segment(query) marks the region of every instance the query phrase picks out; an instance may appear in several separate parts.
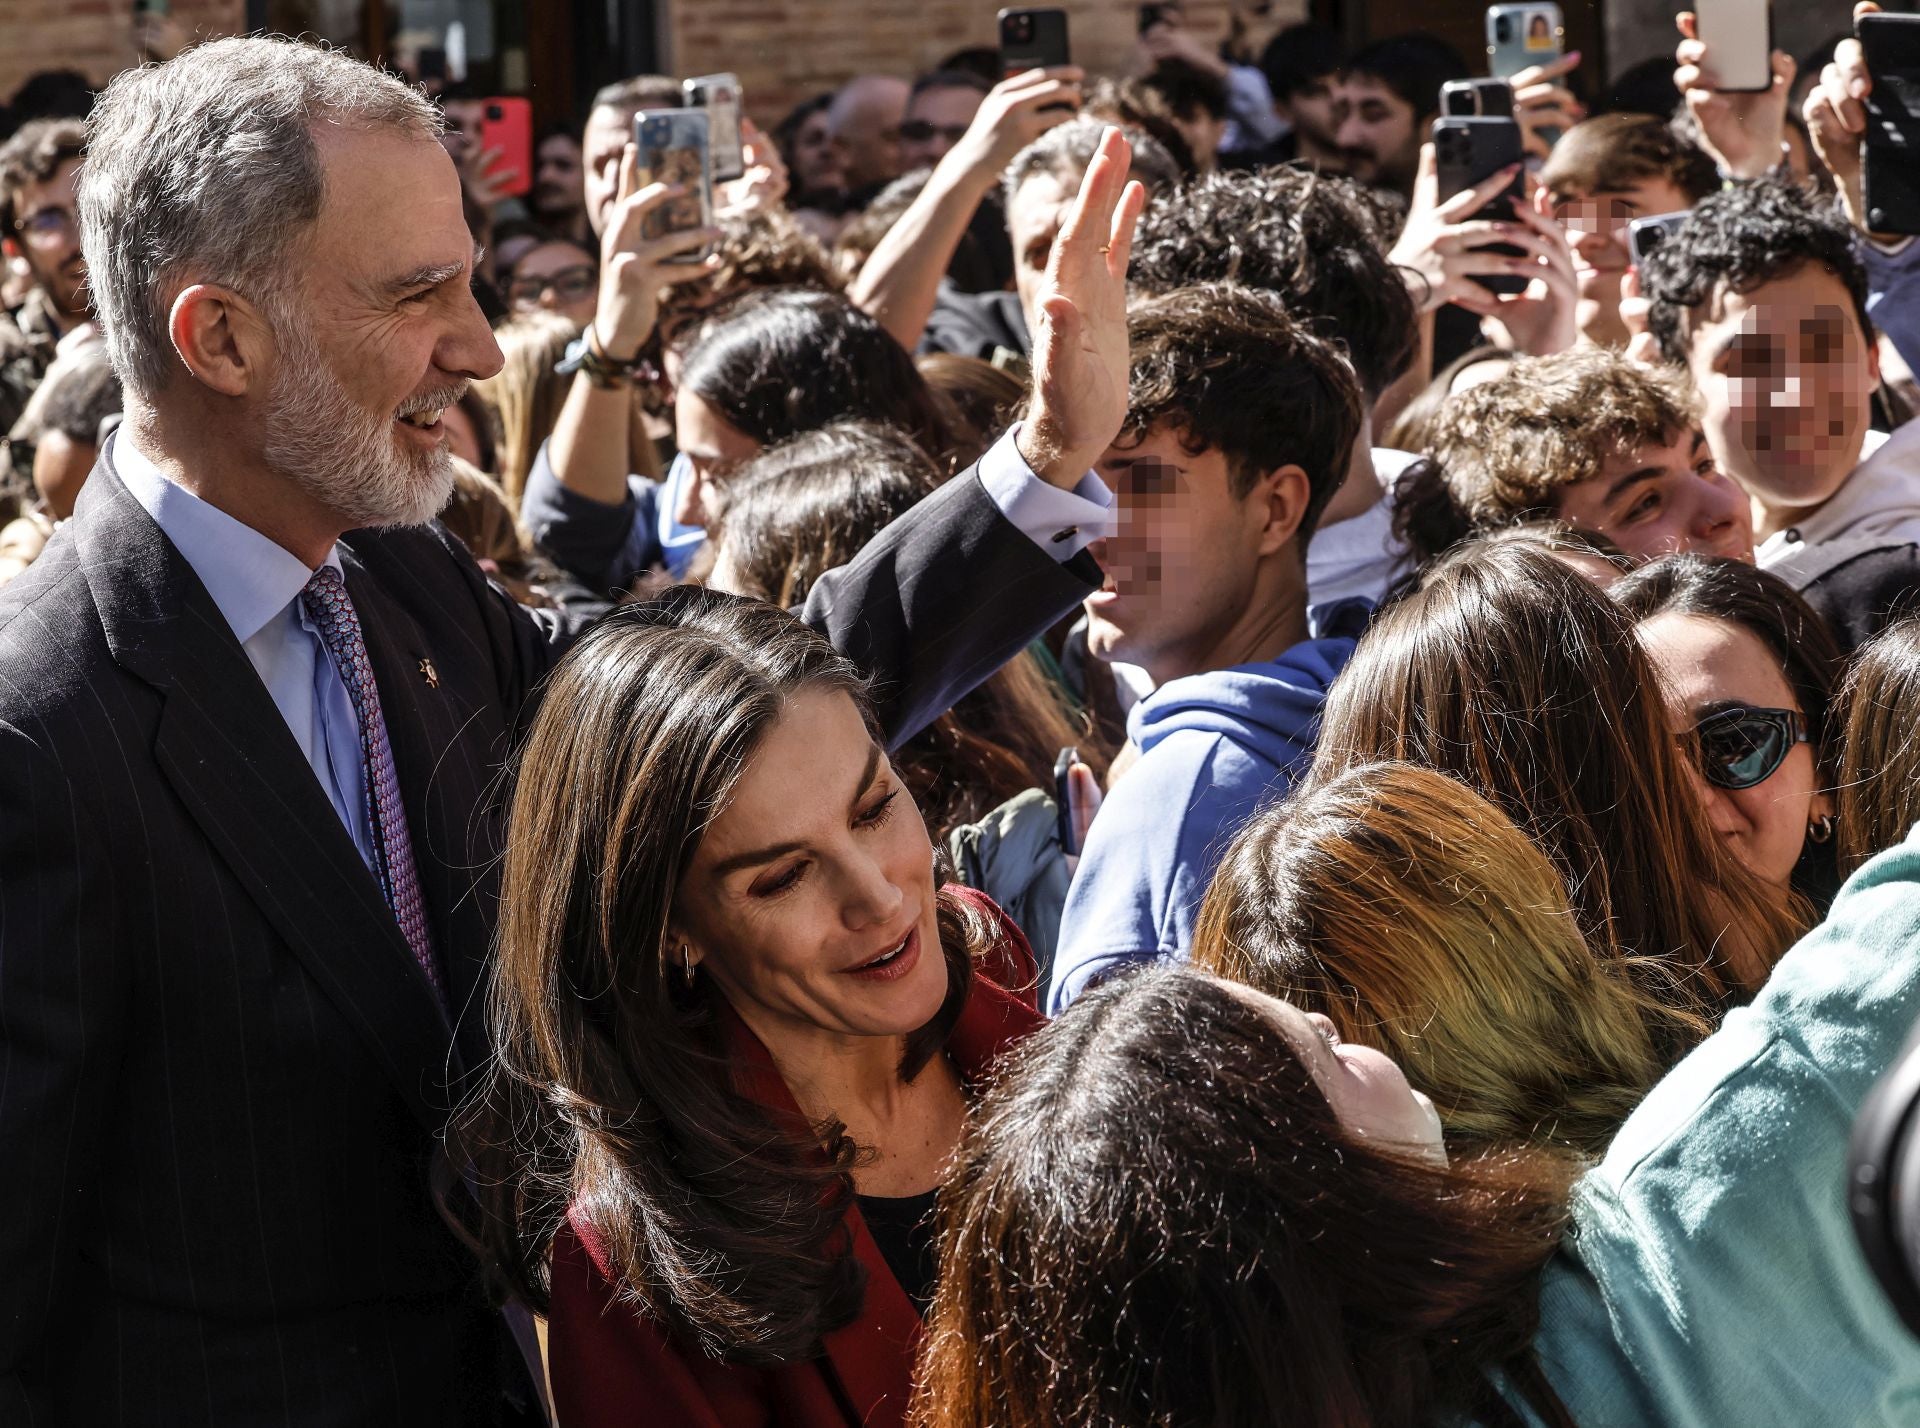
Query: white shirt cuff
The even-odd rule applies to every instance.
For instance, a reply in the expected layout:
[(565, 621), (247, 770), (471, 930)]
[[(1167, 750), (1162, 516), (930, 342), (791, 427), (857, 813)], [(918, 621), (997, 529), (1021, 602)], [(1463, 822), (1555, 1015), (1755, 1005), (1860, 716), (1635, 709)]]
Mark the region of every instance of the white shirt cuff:
[(1114, 494), (1094, 472), (1088, 471), (1071, 491), (1062, 490), (1040, 479), (1027, 465), (1014, 440), (1020, 428), (1016, 423), (981, 457), (976, 470), (985, 491), (1004, 516), (1062, 564), (1087, 548), (1094, 541), (1114, 533)]

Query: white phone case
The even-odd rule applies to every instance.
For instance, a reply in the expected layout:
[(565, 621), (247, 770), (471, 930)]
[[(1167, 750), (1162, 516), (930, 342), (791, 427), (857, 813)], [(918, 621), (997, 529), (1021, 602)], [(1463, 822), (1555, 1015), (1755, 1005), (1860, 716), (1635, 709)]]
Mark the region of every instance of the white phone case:
[(1703, 67), (1715, 77), (1719, 90), (1730, 92), (1762, 92), (1771, 87), (1771, 18), (1768, 0), (1696, 0), (1697, 36), (1708, 48)]

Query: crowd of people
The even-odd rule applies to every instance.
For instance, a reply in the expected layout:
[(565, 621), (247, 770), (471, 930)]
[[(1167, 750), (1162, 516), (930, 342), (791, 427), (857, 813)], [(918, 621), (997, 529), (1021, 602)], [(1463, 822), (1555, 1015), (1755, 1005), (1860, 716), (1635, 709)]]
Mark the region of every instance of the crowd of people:
[[(645, 74), (602, 89), (582, 124), (539, 134), (525, 198), (506, 198), (471, 95), (278, 37), (209, 40), (87, 92), (30, 86), (0, 153), (0, 431), (0, 1165), (0, 1423), (1097, 1426), (1906, 1423), (1920, 1401), (1920, 1352), (1853, 1240), (1842, 1173), (1854, 1114), (1913, 1029), (1920, 983), (1920, 241), (1869, 227), (1860, 156), (1874, 80), (1848, 37), (1754, 93), (1723, 90), (1690, 13), (1657, 71), (1602, 86), (1570, 55), (1512, 77), (1527, 163), (1444, 193), (1429, 130), (1462, 58), (1420, 33), (1347, 50), (1312, 24), (1205, 45), (1173, 4), (1149, 7), (1136, 73), (1001, 72), (994, 51), (962, 51), (916, 78), (865, 74), (744, 135), (744, 175), (714, 186), (711, 227), (663, 224), (682, 188), (643, 180), (633, 118), (682, 101), (678, 79)], [(1672, 216), (1651, 253), (1629, 247), (1631, 223)]]

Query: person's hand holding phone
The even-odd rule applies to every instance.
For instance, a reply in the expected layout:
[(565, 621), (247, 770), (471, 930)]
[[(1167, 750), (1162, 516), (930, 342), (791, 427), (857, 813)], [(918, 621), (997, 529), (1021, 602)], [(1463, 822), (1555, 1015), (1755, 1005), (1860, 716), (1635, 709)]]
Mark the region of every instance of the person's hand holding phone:
[[(1850, 221), (1863, 233), (1869, 232), (1862, 182), (1863, 163), (1861, 145), (1869, 121), (1863, 103), (1872, 93), (1872, 81), (1859, 40), (1849, 37), (1839, 42), (1833, 58), (1807, 96), (1803, 113), (1814, 149), (1834, 177)], [(1881, 12), (1880, 5), (1864, 0), (1853, 8), (1854, 19)]]
[(1579, 342), (1577, 314), (1579, 292), (1571, 245), (1561, 224), (1550, 213), (1544, 191), (1535, 184), (1533, 205), (1518, 207), (1516, 216), (1531, 235), (1511, 240), (1526, 248), (1530, 256), (1519, 260), (1530, 282), (1522, 292), (1496, 295), (1483, 289), (1459, 304), (1481, 315), (1483, 333), (1497, 346), (1531, 356), (1543, 356), (1569, 349)]
[(985, 182), (988, 187), (994, 186), (1009, 163), (1026, 147), (1051, 129), (1073, 118), (1081, 103), (1084, 72), (1076, 65), (1026, 71), (1003, 80), (989, 91), (962, 136), (940, 161), (940, 166)]
[(1528, 67), (1512, 75), (1509, 81), (1513, 91), (1513, 116), (1521, 127), (1526, 153), (1542, 159), (1547, 158), (1558, 135), (1585, 118), (1587, 111), (1571, 90), (1559, 81), (1578, 67), (1582, 58), (1579, 51), (1573, 51), (1546, 64)]
[(1038, 302), (1038, 331), (1034, 334), (1031, 399), (1017, 442), (1023, 460), (1042, 479), (1065, 490), (1076, 486), (1117, 436), (1125, 419), (1130, 371), (1126, 307), (1126, 276), (1135, 225), (1146, 201), (1143, 185), (1128, 179), (1131, 149), (1118, 128), (1108, 127), (1052, 249), (1045, 283)]
[(617, 193), (601, 243), (601, 281), (591, 336), (601, 355), (622, 363), (633, 360), (650, 337), (658, 318), (660, 292), (665, 286), (698, 278), (714, 270), (719, 261), (717, 254), (695, 264), (673, 260), (716, 241), (719, 232), (712, 227), (678, 230), (649, 240), (644, 233), (647, 217), (684, 193), (680, 186), (658, 183), (637, 189), (638, 150), (629, 142), (622, 155)]
[(744, 114), (740, 121), (745, 172), (738, 178), (715, 185), (715, 216), (717, 220), (748, 219), (781, 207), (789, 188), (789, 174), (777, 146)]
[(1737, 179), (1761, 178), (1782, 162), (1786, 109), (1797, 66), (1791, 56), (1775, 49), (1771, 56), (1772, 82), (1770, 88), (1753, 92), (1723, 91), (1713, 67), (1712, 49), (1698, 38), (1697, 16), (1690, 10), (1676, 15), (1676, 25), (1682, 38), (1676, 49), (1674, 81), (1697, 125), (1702, 146), (1715, 159), (1723, 173)]
[[(1438, 166), (1434, 144), (1423, 144), (1410, 208), (1402, 231), (1389, 255), (1389, 261), (1402, 271), (1418, 311), (1427, 314), (1449, 303), (1467, 303), (1492, 295), (1474, 278), (1509, 276), (1531, 271), (1541, 257), (1537, 241), (1529, 246), (1528, 231), (1519, 221), (1477, 217), (1481, 209), (1507, 188), (1521, 170), (1517, 165), (1498, 171), (1477, 185), (1441, 200), (1438, 191)], [(1534, 251), (1534, 258), (1483, 252), (1489, 244), (1511, 243)]]
[(1148, 71), (1165, 61), (1174, 61), (1223, 79), (1229, 72), (1228, 64), (1204, 44), (1184, 24), (1180, 11), (1167, 6), (1156, 23), (1141, 32), (1139, 43)]

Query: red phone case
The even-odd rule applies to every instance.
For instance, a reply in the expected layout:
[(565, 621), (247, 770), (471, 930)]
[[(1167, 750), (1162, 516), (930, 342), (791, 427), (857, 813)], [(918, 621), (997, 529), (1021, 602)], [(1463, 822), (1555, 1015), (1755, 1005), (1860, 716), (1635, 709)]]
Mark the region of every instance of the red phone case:
[(533, 176), (532, 115), (530, 101), (524, 98), (501, 97), (484, 100), (481, 140), (482, 150), (499, 149), (502, 155), (488, 170), (489, 175), (509, 178), (500, 191), (507, 196), (521, 197), (531, 191)]

